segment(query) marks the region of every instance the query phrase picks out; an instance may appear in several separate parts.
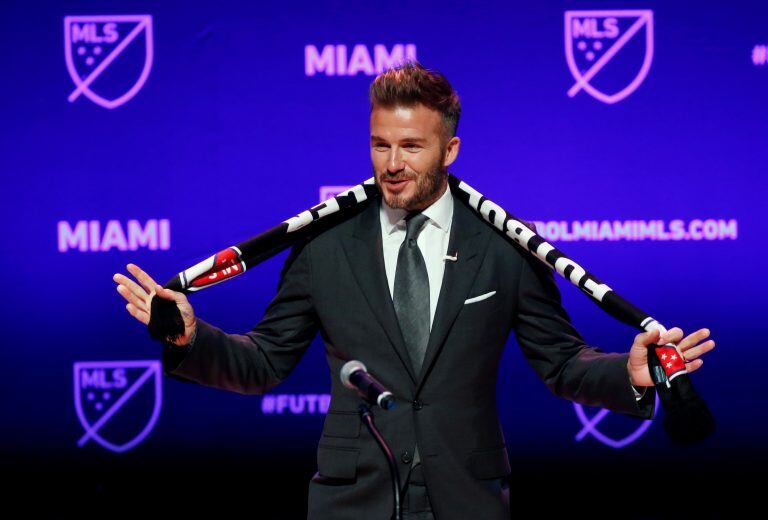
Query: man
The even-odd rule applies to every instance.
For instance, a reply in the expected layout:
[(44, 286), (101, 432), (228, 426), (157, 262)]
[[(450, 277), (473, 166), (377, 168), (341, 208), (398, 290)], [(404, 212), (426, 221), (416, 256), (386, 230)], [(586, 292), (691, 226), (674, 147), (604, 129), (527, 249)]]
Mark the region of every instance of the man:
[(134, 264), (127, 266), (139, 284), (120, 274), (114, 275), (131, 315), (147, 324), (150, 299), (155, 295), (176, 301), (185, 321), (185, 335), (162, 351), (165, 373), (209, 386), (247, 394), (267, 393), (287, 377), (319, 330), (324, 341), (332, 382), (332, 399), (318, 448), (318, 470), (309, 485), (309, 519), (391, 518), (392, 501), (387, 462), (356, 414), (359, 397), (340, 383), (339, 368), (350, 359), (360, 360), (398, 398), (399, 406), (389, 412), (375, 412), (377, 424), (397, 457), (404, 482), (404, 518), (499, 519), (511, 516), (507, 478), (511, 470), (496, 408), (496, 377), (499, 360), (511, 329), (531, 365), (555, 396), (645, 419), (653, 417), (655, 393), (646, 362), (646, 346), (660, 341), (680, 342), (690, 372), (701, 366), (700, 355), (714, 347), (705, 328), (685, 337), (677, 327), (660, 339), (657, 332), (638, 334), (628, 354), (607, 353), (586, 345), (569, 321), (551, 271), (508, 241), (454, 198), (447, 183), (447, 169), (458, 156), (460, 140), (456, 133), (460, 112), (459, 98), (443, 76), (412, 62), (379, 75), (370, 87), (371, 156), (376, 183), (382, 197), (341, 223), (296, 245), (287, 259), (277, 293), (259, 323), (247, 334), (228, 334), (197, 317), (184, 294), (164, 289)]

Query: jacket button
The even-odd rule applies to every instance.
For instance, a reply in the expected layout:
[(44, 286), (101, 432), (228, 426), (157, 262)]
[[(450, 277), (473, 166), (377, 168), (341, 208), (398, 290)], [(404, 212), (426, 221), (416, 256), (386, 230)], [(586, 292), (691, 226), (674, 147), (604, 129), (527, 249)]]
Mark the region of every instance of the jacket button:
[(423, 405), (422, 401), (417, 399), (412, 402), (412, 407), (414, 410), (418, 410), (422, 409)]
[(402, 452), (401, 457), (401, 461), (406, 464), (410, 464), (413, 461), (411, 453), (407, 450), (406, 450)]

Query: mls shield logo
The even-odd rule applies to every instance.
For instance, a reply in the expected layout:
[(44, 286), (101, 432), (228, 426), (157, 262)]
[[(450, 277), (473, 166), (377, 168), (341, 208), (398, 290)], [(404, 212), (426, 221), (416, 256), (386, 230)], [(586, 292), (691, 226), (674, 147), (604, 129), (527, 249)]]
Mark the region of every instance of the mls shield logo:
[[(578, 403), (573, 403), (577, 417), (583, 426), (576, 435), (575, 440), (580, 443), (586, 436), (591, 436), (607, 446), (618, 449), (626, 446), (638, 440), (652, 424), (653, 420), (643, 420), (641, 425), (623, 437), (619, 438), (614, 437), (615, 432), (608, 429), (615, 430), (625, 425), (626, 421), (622, 419), (621, 424), (604, 424), (602, 431), (599, 427), (601, 422), (603, 422), (611, 412), (609, 410), (602, 408), (593, 416), (589, 417), (583, 406)], [(656, 417), (659, 407), (659, 399), (657, 398), (655, 402), (653, 417)]]
[(654, 46), (653, 33), (653, 12), (649, 10), (590, 10), (590, 11), (565, 11), (565, 50), (568, 67), (575, 81), (567, 93), (570, 98), (582, 91), (607, 104), (619, 102), (634, 92), (646, 78), (652, 62)]
[(151, 15), (107, 15), (103, 16), (65, 16), (64, 21), (65, 63), (76, 88), (68, 96), (69, 102), (74, 102), (82, 95), (100, 106), (111, 109), (121, 106), (134, 97), (145, 84), (152, 66), (153, 58), (153, 36)]
[(131, 449), (143, 441), (154, 427), (159, 416), (162, 401), (161, 362), (154, 360), (139, 361), (75, 362), (74, 367), (74, 399), (77, 416), (85, 431), (78, 441), (78, 446), (82, 447), (92, 440), (109, 450), (116, 452), (124, 452)]

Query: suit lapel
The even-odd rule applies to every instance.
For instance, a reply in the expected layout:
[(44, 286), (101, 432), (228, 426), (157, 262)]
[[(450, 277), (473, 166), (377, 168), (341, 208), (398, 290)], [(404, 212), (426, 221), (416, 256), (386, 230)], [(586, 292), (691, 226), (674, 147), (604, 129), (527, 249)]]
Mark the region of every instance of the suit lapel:
[(352, 233), (348, 240), (343, 241), (345, 251), (354, 276), (376, 318), (383, 328), (414, 386), (416, 382), (416, 375), (413, 370), (408, 352), (402, 337), (387, 281), (383, 253), (383, 246), (379, 213), (380, 207), (380, 196), (361, 213), (352, 229)]
[(425, 356), (418, 379), (416, 395), (418, 395), (436, 359), (444, 346), (445, 340), (459, 312), (462, 308), (482, 262), (490, 235), (490, 229), (481, 222), (458, 198), (454, 196), (454, 207), (448, 249), (448, 254), (457, 256), (457, 261), (445, 261), (445, 269), (429, 340)]

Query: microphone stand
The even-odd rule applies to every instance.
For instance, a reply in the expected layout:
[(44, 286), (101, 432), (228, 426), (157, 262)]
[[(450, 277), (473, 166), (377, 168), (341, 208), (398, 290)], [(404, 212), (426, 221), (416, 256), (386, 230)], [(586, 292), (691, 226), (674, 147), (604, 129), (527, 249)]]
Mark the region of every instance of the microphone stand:
[(402, 520), (402, 516), (400, 490), (400, 478), (397, 463), (391, 450), (383, 437), (375, 425), (373, 419), (373, 415), (368, 405), (362, 402), (359, 407), (360, 418), (376, 441), (386, 457), (388, 462), (392, 481), (394, 500), (394, 516), (395, 520)]

